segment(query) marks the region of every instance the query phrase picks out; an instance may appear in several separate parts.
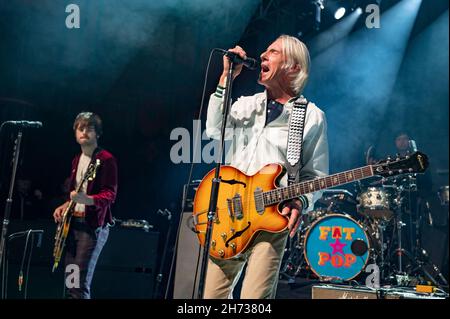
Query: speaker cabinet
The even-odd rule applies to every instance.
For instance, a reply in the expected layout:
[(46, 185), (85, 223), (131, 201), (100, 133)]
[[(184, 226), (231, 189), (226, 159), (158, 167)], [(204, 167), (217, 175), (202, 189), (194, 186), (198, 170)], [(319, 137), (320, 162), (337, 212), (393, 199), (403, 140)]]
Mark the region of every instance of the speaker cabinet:
[(109, 237), (100, 255), (94, 275), (91, 290), (92, 298), (101, 299), (149, 299), (153, 297), (154, 282), (158, 261), (157, 251), (159, 232), (146, 232), (140, 229), (132, 229), (113, 227), (110, 231)]
[[(197, 236), (191, 229), (192, 225), (192, 212), (184, 212), (182, 216), (182, 221), (181, 223), (177, 247), (176, 270), (175, 272), (173, 298), (176, 299), (191, 299), (196, 297), (197, 293), (198, 281), (200, 274), (200, 265), (203, 252), (200, 248)], [(196, 271), (197, 273), (197, 280), (194, 282)], [(200, 251), (200, 259), (198, 257)]]

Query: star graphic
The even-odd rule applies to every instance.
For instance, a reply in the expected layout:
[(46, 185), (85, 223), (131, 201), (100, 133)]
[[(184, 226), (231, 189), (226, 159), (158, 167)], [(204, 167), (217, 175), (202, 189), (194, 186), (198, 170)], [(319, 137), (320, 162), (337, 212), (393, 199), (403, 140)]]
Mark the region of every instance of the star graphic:
[(344, 255), (343, 248), (348, 244), (344, 244), (339, 241), (337, 238), (335, 243), (330, 243), (330, 245), (333, 249), (332, 254), (333, 255), (337, 254), (339, 252), (343, 255)]

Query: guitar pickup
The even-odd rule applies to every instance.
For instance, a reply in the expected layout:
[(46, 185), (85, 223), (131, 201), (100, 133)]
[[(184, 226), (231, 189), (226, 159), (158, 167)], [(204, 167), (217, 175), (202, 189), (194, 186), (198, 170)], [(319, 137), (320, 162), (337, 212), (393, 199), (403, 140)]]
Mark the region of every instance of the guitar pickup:
[(231, 219), (235, 218), (234, 217), (233, 211), (233, 207), (232, 200), (231, 199), (227, 199), (227, 207), (228, 213)]
[(234, 216), (239, 220), (243, 218), (243, 213), (241, 197), (239, 194), (237, 194), (233, 197), (232, 202), (233, 200), (233, 208)]
[(257, 187), (254, 192), (255, 208), (258, 214), (261, 215), (264, 213), (265, 206), (264, 203), (263, 196), (263, 192), (262, 188), (258, 187)]
[(231, 219), (237, 218), (238, 219), (242, 219), (243, 217), (243, 213), (241, 196), (239, 194), (235, 194), (232, 199), (227, 199), (227, 208), (229, 215)]

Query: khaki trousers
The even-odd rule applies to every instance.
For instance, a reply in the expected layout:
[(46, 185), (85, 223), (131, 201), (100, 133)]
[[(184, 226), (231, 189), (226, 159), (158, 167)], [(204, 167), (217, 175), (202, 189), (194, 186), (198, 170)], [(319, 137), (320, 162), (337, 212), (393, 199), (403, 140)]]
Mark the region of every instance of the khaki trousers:
[(209, 259), (205, 284), (204, 299), (231, 299), (233, 294), (233, 290), (239, 279), (246, 262), (247, 266), (243, 281), (240, 299), (271, 299), (275, 298), (278, 277), (284, 250), (286, 243), (288, 232), (284, 232), (274, 234), (266, 232), (262, 232), (258, 234), (250, 248), (238, 258), (227, 260), (222, 260), (211, 257)]

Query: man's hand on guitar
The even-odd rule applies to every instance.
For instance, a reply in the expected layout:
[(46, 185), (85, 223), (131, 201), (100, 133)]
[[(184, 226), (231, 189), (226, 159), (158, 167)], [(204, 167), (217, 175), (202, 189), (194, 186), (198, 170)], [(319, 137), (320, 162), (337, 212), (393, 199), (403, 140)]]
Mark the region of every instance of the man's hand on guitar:
[(76, 191), (72, 191), (70, 194), (70, 198), (77, 203), (87, 205), (94, 205), (94, 201), (93, 198), (85, 193), (81, 192), (77, 193)]
[(288, 228), (290, 232), (290, 237), (293, 238), (298, 228), (301, 221), (301, 213), (303, 208), (300, 200), (292, 200), (285, 203), (284, 203), (281, 215), (285, 216), (289, 216)]
[(62, 221), (62, 216), (67, 207), (69, 203), (70, 202), (67, 202), (63, 204), (56, 208), (53, 214), (53, 216), (56, 224), (57, 223)]

